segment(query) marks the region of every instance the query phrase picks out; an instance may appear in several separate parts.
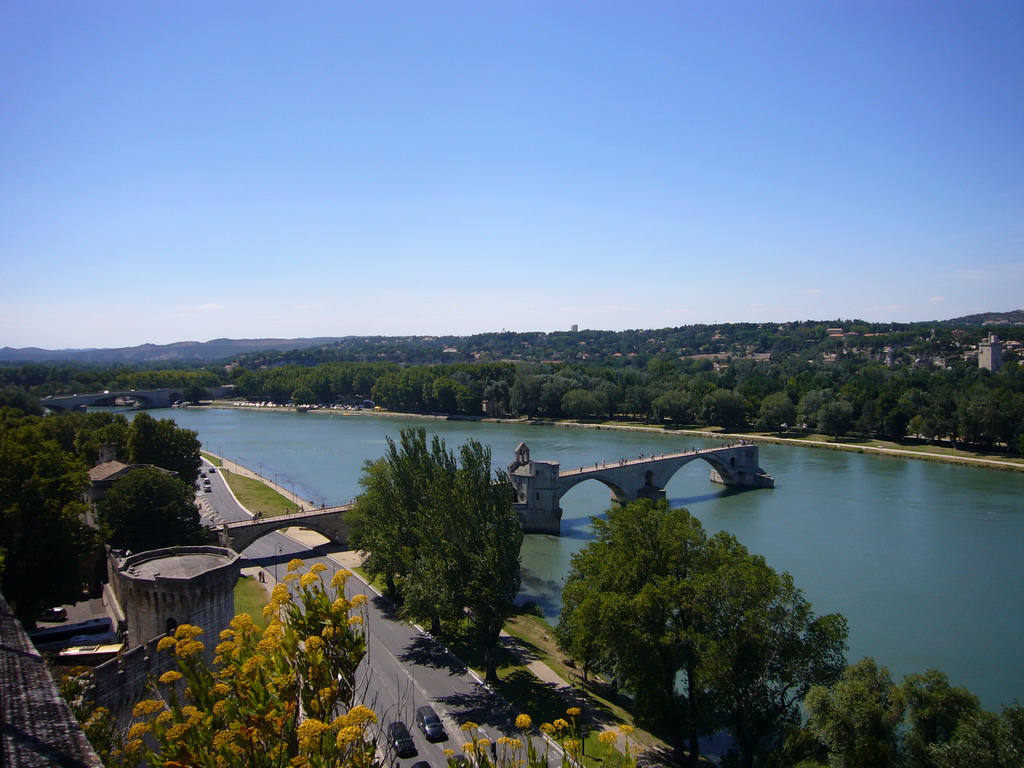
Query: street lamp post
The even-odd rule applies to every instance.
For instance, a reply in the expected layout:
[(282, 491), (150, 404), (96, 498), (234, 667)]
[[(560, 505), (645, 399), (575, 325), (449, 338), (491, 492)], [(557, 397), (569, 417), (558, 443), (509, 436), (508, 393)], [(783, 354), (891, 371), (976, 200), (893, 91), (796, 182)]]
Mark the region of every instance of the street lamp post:
[(282, 547), (279, 543), (276, 547), (275, 570), (275, 583), (279, 582), (278, 581), (278, 570), (279, 562), (282, 551)]

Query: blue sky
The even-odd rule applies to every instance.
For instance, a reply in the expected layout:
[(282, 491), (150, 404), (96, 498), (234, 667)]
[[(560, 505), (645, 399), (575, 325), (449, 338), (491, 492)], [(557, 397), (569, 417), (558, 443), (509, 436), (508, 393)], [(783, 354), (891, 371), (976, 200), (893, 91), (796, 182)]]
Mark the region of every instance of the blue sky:
[(192, 2), (4, 0), (0, 19), (0, 346), (105, 347), (225, 337), (462, 334), (493, 330), (626, 329), (723, 322), (853, 318), (882, 321), (926, 320), (1024, 307), (1024, 5), (1012, 2), (650, 2), (470, 1)]

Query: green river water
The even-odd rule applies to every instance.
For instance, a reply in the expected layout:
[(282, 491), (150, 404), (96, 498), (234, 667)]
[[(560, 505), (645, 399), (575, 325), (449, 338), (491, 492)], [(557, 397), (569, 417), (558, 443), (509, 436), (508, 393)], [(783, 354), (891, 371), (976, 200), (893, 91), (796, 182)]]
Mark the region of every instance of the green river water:
[[(688, 508), (711, 533), (723, 529), (732, 532), (750, 551), (763, 555), (775, 569), (789, 571), (820, 613), (841, 612), (850, 622), (849, 660), (871, 654), (897, 677), (935, 667), (947, 673), (954, 684), (968, 686), (990, 710), (1024, 696), (1024, 556), (1024, 474), (835, 451), (762, 444), (760, 465), (776, 478), (776, 489), (735, 493), (710, 483), (708, 464), (694, 461), (678, 472), (666, 490), (671, 503)], [(559, 461), (564, 469), (627, 457), (715, 445), (717, 441), (647, 432), (471, 422), (353, 414), (301, 414), (250, 410), (194, 408), (151, 412), (197, 432), (205, 448), (248, 466), (315, 503), (340, 504), (358, 494), (362, 463), (382, 456), (387, 436), (396, 437), (403, 426), (420, 426), (444, 438), (451, 449), (472, 437), (491, 447), (495, 466), (506, 467), (518, 442), (526, 442), (534, 459)], [(590, 516), (602, 514), (609, 504), (608, 490), (596, 480), (576, 487), (563, 498), (562, 537), (528, 535), (522, 549), (524, 598), (537, 601), (550, 619), (557, 619), (560, 592), (571, 554), (588, 542)]]

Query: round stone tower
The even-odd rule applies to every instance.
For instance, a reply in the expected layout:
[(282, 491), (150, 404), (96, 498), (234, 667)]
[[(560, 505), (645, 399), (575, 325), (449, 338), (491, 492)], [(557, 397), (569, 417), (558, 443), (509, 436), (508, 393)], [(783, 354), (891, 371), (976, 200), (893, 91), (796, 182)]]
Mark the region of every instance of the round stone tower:
[(191, 624), (202, 628), (206, 638), (216, 638), (221, 630), (226, 629), (234, 615), (234, 588), (240, 575), (239, 554), (231, 549), (209, 546), (182, 546), (142, 552), (122, 558), (110, 555), (110, 582), (114, 589), (126, 620), (128, 648), (143, 645), (154, 638), (172, 631), (180, 624)]

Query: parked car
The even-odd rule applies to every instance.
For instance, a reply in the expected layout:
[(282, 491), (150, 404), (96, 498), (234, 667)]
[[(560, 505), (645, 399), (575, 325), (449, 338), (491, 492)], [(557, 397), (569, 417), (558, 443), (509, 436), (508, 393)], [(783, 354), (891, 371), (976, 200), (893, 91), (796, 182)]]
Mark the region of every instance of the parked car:
[(447, 739), (447, 734), (439, 717), (431, 706), (421, 706), (416, 710), (415, 721), (417, 726), (423, 733), (427, 740), (433, 742)]
[(58, 622), (67, 620), (67, 613), (65, 608), (61, 607), (53, 607), (42, 610), (39, 620), (46, 622)]
[(395, 721), (388, 724), (387, 729), (388, 742), (392, 745), (397, 756), (402, 757), (408, 757), (418, 754), (415, 744), (410, 733), (404, 723), (399, 721)]

